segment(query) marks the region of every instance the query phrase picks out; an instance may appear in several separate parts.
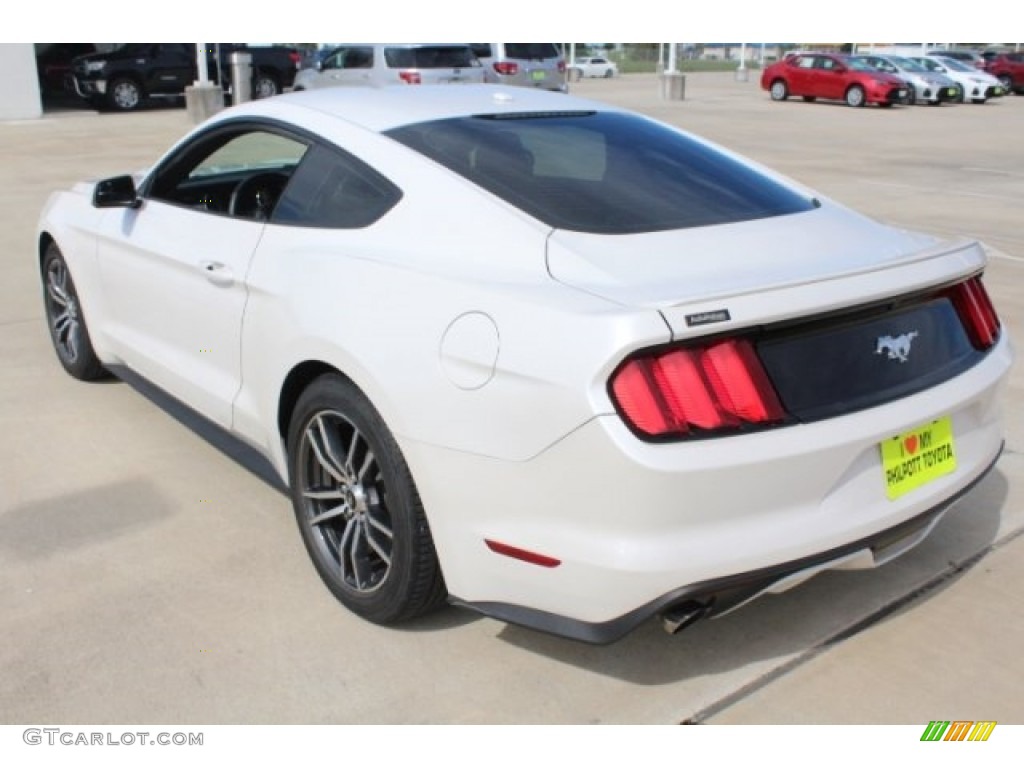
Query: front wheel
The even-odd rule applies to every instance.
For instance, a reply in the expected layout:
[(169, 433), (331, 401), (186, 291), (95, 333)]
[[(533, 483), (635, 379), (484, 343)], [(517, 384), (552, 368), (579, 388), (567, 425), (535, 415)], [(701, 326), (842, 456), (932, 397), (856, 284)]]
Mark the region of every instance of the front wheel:
[(1012, 78), (1009, 74), (999, 75), (998, 78), (1000, 82), (1004, 87), (1007, 92), (1013, 92), (1013, 83)]
[(866, 102), (866, 97), (864, 89), (861, 86), (855, 85), (849, 88), (846, 93), (845, 98), (847, 105), (854, 107), (863, 107)]
[(365, 396), (348, 380), (334, 373), (317, 378), (300, 397), (291, 420), (288, 442), (292, 500), (302, 538), (319, 575), (338, 600), (359, 616), (379, 624), (397, 623), (432, 611), (444, 603), (446, 592), (427, 520), (410, 472), (389, 429)]
[(56, 244), (51, 243), (45, 253), (42, 265), (45, 313), (53, 347), (62, 366), (74, 378), (85, 381), (104, 378), (107, 374), (93, 349), (75, 286), (63, 256)]
[(605, 79), (606, 78), (611, 78), (615, 75), (612, 69), (607, 69), (604, 74)]
[(109, 86), (107, 96), (109, 107), (119, 111), (132, 111), (137, 109), (141, 106), (143, 99), (142, 89), (137, 82), (130, 78), (119, 78), (112, 81)]
[(788, 88), (784, 80), (778, 79), (771, 84), (770, 93), (772, 100), (779, 101), (785, 100), (789, 96)]

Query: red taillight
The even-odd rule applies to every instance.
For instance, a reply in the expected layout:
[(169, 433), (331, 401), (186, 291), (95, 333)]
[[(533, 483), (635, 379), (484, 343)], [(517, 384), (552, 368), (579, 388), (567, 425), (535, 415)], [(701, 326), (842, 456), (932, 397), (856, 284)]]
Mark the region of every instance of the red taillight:
[(566, 64), (564, 60), (559, 60), (557, 65), (559, 73), (564, 73), (566, 69)]
[(615, 402), (624, 418), (635, 430), (652, 437), (685, 436), (695, 429), (707, 431), (736, 429), (746, 425), (766, 424), (783, 420), (786, 414), (750, 342), (746, 340), (730, 339), (714, 343), (706, 347), (669, 349), (656, 355), (634, 358), (621, 367), (612, 379), (611, 390)]
[(293, 51), (288, 54), (291, 62), (297, 66), (300, 64), (302, 56), (296, 51)]
[(502, 75), (515, 75), (518, 71), (518, 64), (514, 62), (496, 62), (493, 64), (495, 71)]
[(974, 347), (981, 350), (989, 349), (998, 338), (1001, 324), (986, 290), (979, 277), (974, 277), (953, 287), (947, 293)]
[(401, 80), (407, 84), (421, 84), (421, 76), (420, 72), (416, 71), (403, 70), (398, 73)]

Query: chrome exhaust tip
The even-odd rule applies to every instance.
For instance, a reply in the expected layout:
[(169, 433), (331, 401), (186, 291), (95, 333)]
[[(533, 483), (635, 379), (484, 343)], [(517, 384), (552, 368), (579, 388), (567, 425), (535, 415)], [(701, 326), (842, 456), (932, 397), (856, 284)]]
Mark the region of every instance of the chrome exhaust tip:
[(690, 600), (669, 607), (659, 615), (665, 631), (670, 635), (674, 635), (707, 615), (711, 610), (712, 605), (711, 601), (704, 603)]

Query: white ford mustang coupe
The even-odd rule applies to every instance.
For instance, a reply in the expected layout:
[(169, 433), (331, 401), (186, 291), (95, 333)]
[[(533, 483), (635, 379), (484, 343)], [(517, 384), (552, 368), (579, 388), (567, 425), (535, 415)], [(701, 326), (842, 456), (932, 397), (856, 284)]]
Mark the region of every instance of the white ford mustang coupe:
[(1011, 363), (1010, 343), (982, 284), (986, 252), (973, 241), (946, 242), (881, 225), (707, 142), (645, 117), (599, 103), (534, 90), (484, 86), (325, 90), (261, 100), (224, 111), (189, 133), (146, 173), (78, 185), (52, 196), (41, 216), (37, 254), (48, 321), (57, 356), (68, 374), (86, 380), (128, 368), (266, 455), (288, 485), (303, 541), (323, 581), (344, 605), (370, 621), (393, 624), (452, 602), (500, 619), (591, 642), (611, 642), (656, 615), (671, 632), (826, 569), (873, 567), (909, 549), (930, 531), (950, 505), (991, 469), (1003, 446), (1000, 397)]

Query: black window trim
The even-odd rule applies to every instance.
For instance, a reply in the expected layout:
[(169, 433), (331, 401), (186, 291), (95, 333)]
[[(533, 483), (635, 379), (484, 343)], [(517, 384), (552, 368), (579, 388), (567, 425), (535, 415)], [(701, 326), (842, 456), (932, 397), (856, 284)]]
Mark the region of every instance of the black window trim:
[[(205, 147), (209, 141), (223, 134), (235, 135), (243, 132), (260, 130), (305, 144), (307, 148), (296, 169), (300, 166), (315, 146), (336, 154), (361, 166), (379, 179), (393, 194), (392, 203), (373, 223), (379, 220), (397, 205), (405, 194), (392, 180), (360, 158), (313, 132), (285, 121), (272, 118), (250, 117), (238, 117), (220, 122), (194, 135), (184, 144), (178, 147), (146, 174), (138, 189), (138, 198), (148, 201), (154, 201), (194, 211), (193, 207), (160, 197), (155, 197), (152, 193), (155, 179), (178, 165), (185, 164), (190, 168), (195, 164), (188, 165), (199, 147)], [(274, 224), (278, 226), (317, 228), (331, 228), (309, 224), (286, 222), (274, 222), (272, 218), (264, 224)], [(208, 210), (208, 215), (231, 218), (228, 214)], [(175, 183), (182, 182), (182, 176)], [(204, 155), (210, 154), (203, 149)]]

